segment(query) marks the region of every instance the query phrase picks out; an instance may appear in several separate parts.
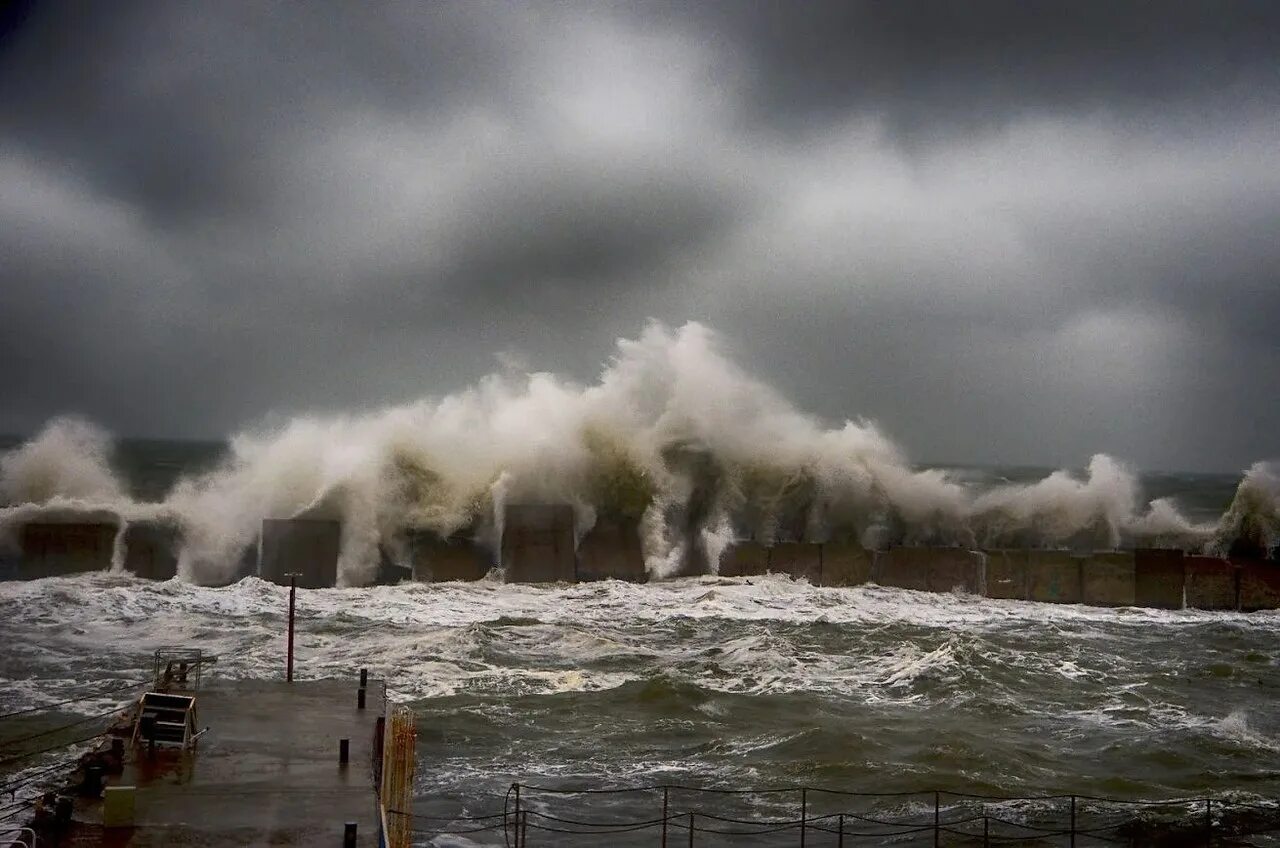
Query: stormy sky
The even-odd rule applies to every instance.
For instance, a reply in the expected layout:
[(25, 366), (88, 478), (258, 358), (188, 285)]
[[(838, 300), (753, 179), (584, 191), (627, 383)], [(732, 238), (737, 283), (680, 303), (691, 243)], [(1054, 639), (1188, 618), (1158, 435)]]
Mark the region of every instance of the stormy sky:
[(124, 435), (218, 437), (274, 413), (354, 410), (457, 389), (513, 359), (589, 382), (621, 336), (635, 337), (648, 319), (707, 322), (741, 363), (802, 407), (829, 420), (872, 418), (919, 460), (1079, 465), (1101, 450), (1146, 468), (1232, 470), (1280, 453), (1280, 4), (1272, 2), (645, 2), (9, 2), (0, 23), (0, 432), (30, 432), (55, 413), (79, 412)]

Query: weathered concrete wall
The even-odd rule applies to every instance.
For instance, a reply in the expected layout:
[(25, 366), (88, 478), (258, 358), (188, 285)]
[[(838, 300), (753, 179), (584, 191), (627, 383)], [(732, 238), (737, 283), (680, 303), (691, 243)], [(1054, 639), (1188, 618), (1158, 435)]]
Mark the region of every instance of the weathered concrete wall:
[(820, 585), (837, 587), (861, 585), (871, 581), (874, 554), (856, 543), (828, 543), (821, 546), (821, 564)]
[(32, 579), (110, 569), (118, 524), (105, 522), (40, 523), (27, 523), (22, 529), (21, 540), (22, 553), (17, 575), (19, 579)]
[(574, 516), (572, 507), (566, 504), (529, 504), (506, 506), (501, 548), (501, 558), (508, 582), (542, 583), (547, 582), (573, 582), (576, 578), (576, 559), (574, 531)]
[(815, 543), (789, 542), (776, 543), (769, 549), (768, 562), (768, 570), (773, 573), (787, 574), (797, 579), (804, 579), (814, 585), (819, 585), (823, 566), (823, 546)]
[(1280, 608), (1280, 565), (1273, 560), (1233, 560), (1239, 567), (1239, 608), (1243, 611), (1267, 610)]
[(935, 592), (945, 592), (960, 591), (972, 594), (982, 594), (984, 590), (985, 576), (985, 557), (978, 552), (957, 548), (936, 548), (928, 559), (929, 574), (928, 572), (929, 590)]
[(262, 524), (261, 553), (258, 574), (262, 579), (288, 586), (291, 579), (285, 575), (291, 572), (299, 574), (297, 585), (302, 588), (326, 588), (336, 585), (338, 560), (341, 540), (341, 526), (338, 521), (317, 519), (265, 519)]
[(175, 525), (161, 522), (134, 522), (126, 527), (124, 535), (124, 569), (141, 578), (157, 580), (167, 580), (176, 576), (178, 555), (181, 539), (179, 530)]
[(1087, 605), (1109, 607), (1134, 606), (1136, 597), (1136, 568), (1134, 555), (1129, 552), (1096, 552), (1080, 557), (1081, 573), (1082, 602)]
[(754, 541), (740, 541), (728, 545), (721, 556), (718, 574), (725, 577), (758, 576), (767, 573), (769, 564), (769, 549), (759, 543)]
[(929, 591), (929, 561), (934, 549), (928, 548), (906, 548), (901, 547), (877, 552), (873, 570), (873, 580), (879, 585), (923, 591)]
[(1239, 568), (1228, 560), (1213, 557), (1189, 556), (1184, 559), (1185, 577), (1185, 601), (1188, 608), (1215, 610), (1235, 610), (1239, 604)]
[(1003, 549), (986, 551), (986, 596), (990, 598), (1020, 600), (1026, 600), (1029, 596), (1028, 561), (1028, 551), (1021, 549)]
[(455, 534), (445, 539), (430, 531), (409, 531), (408, 540), (413, 580), (421, 582), (475, 581), (483, 578), (493, 566), (491, 553), (466, 533)]
[(577, 553), (577, 580), (585, 582), (612, 578), (634, 582), (646, 582), (648, 578), (642, 551), (638, 520), (630, 519), (601, 517), (579, 542)]
[(1136, 572), (1135, 603), (1139, 606), (1164, 609), (1181, 609), (1183, 605), (1185, 576), (1184, 565), (1184, 554), (1181, 550), (1165, 549), (1137, 549), (1135, 553), (1135, 568)]
[(1059, 603), (1081, 603), (1083, 598), (1081, 561), (1069, 551), (1029, 550), (1025, 552), (1027, 573), (1028, 599), (1036, 601)]

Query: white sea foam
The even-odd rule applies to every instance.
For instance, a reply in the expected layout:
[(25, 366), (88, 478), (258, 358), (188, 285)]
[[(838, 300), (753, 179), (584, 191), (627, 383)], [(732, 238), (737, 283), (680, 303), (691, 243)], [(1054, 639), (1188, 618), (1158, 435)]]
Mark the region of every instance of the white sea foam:
[[(446, 534), (475, 525), (495, 548), (507, 503), (557, 501), (574, 505), (581, 534), (604, 512), (639, 520), (647, 566), (656, 578), (674, 574), (692, 547), (702, 548), (712, 565), (732, 538), (746, 534), (765, 541), (780, 538), (1001, 546), (1113, 546), (1123, 541), (1156, 542), (1199, 549), (1232, 528), (1193, 524), (1165, 499), (1142, 506), (1135, 474), (1110, 456), (1094, 456), (1081, 477), (1062, 470), (1032, 484), (1003, 484), (982, 491), (960, 474), (911, 468), (900, 450), (872, 422), (856, 419), (831, 427), (795, 409), (768, 387), (741, 371), (719, 351), (712, 331), (694, 322), (673, 331), (655, 322), (636, 339), (622, 341), (594, 385), (580, 386), (547, 373), (498, 372), (465, 391), (360, 415), (299, 418), (235, 435), (223, 463), (211, 472), (181, 480), (160, 504), (134, 504), (109, 469), (110, 440), (99, 430), (75, 419), (58, 419), (0, 461), (0, 495), (11, 505), (0, 511), (0, 532), (47, 510), (106, 510), (126, 520), (163, 517), (182, 526), (181, 576), (212, 583), (233, 575), (244, 551), (254, 546), (262, 518), (308, 515), (334, 517), (344, 523), (338, 577), (344, 586), (371, 582), (383, 551), (402, 552), (402, 533), (411, 526)], [(1250, 471), (1229, 521), (1280, 539), (1276, 474), (1261, 464)]]

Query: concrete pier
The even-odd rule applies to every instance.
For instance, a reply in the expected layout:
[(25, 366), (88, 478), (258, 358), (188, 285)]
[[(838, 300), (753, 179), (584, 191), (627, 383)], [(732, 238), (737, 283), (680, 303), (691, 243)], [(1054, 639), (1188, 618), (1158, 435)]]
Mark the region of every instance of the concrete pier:
[(262, 522), (261, 554), (258, 573), (261, 578), (282, 585), (289, 585), (288, 573), (298, 573), (297, 585), (302, 588), (328, 588), (336, 585), (338, 559), (341, 541), (341, 524), (333, 520), (295, 519), (267, 519)]
[(507, 582), (543, 583), (548, 582), (573, 582), (576, 578), (575, 523), (572, 506), (565, 504), (525, 504), (506, 506), (501, 548)]
[[(181, 845), (213, 847), (254, 845), (342, 845), (344, 823), (356, 822), (359, 846), (378, 846), (379, 816), (371, 774), (376, 719), (384, 714), (383, 687), (378, 681), (367, 690), (366, 709), (358, 709), (356, 680), (301, 681), (215, 680), (196, 694), (196, 726), (209, 729), (189, 752), (160, 747), (152, 755), (144, 744), (128, 748), (124, 773), (107, 779), (107, 787), (136, 786), (132, 827), (103, 828), (103, 801), (96, 799), (77, 799), (69, 845), (106, 845), (135, 848)], [(350, 740), (350, 762), (345, 766), (339, 764), (340, 739)]]

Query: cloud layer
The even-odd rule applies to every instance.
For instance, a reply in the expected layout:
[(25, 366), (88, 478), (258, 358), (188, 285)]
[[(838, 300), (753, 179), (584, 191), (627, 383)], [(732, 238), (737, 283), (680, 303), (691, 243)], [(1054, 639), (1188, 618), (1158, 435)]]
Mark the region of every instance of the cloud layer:
[(1146, 467), (1233, 469), (1280, 450), (1280, 251), (1273, 233), (1280, 216), (1280, 11), (1265, 3), (1075, 5), (989, 2), (962, 7), (832, 4), (169, 3), (23, 4), (7, 13), (0, 44), (0, 358), (5, 364), (0, 430), (29, 431), (56, 412), (79, 411), (125, 434), (218, 436), (271, 412), (348, 409), (449, 391), (495, 368), (494, 354), (590, 380), (618, 335), (633, 336), (646, 318), (714, 325), (746, 365), (800, 405), (827, 417), (870, 416), (921, 459), (1081, 464), (1093, 451), (1110, 451)]

